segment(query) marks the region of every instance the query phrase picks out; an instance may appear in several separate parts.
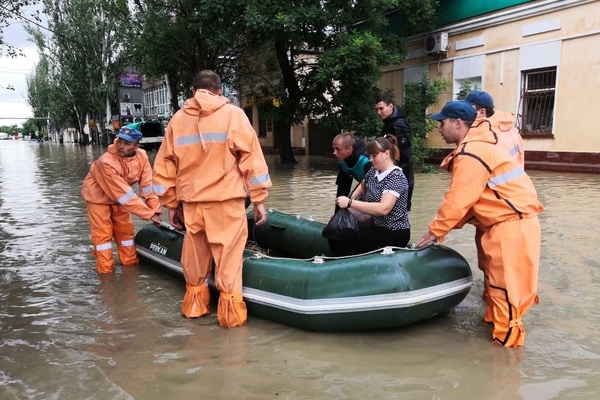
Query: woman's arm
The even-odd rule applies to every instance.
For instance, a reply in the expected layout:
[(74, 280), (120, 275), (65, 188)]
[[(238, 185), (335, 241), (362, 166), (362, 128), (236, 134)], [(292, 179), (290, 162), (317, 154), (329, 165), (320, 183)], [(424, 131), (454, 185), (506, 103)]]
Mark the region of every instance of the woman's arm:
[(350, 207), (358, 210), (372, 215), (383, 216), (388, 214), (393, 208), (398, 198), (390, 193), (387, 192), (383, 194), (380, 202), (370, 202), (354, 200), (351, 202)]

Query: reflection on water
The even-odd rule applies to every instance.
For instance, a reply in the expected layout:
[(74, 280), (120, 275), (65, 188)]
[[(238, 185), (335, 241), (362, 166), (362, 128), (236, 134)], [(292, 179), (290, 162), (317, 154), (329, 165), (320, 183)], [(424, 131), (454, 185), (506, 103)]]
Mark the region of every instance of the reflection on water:
[[(524, 320), (528, 331), (525, 349), (507, 350), (490, 343), (491, 328), (482, 321), (481, 274), (474, 266), (475, 286), (465, 301), (449, 314), (401, 329), (373, 332), (327, 334), (307, 332), (251, 317), (247, 326), (229, 330), (218, 326), (215, 314), (199, 320), (186, 320), (179, 315), (184, 288), (181, 279), (144, 265), (120, 269), (113, 275), (96, 275), (84, 205), (78, 191), (92, 161), (101, 154), (101, 149), (10, 141), (0, 141), (0, 399), (166, 399), (269, 399), (517, 399), (596, 398), (600, 392), (597, 366), (600, 360), (600, 313), (597, 309), (600, 266), (594, 233), (599, 195), (600, 176), (531, 172), (546, 210), (541, 216), (543, 240), (539, 290), (542, 303), (532, 308)], [(267, 158), (274, 184), (266, 206), (326, 221), (334, 211), (336, 165), (334, 159), (300, 157), (298, 166), (280, 165), (276, 156)], [(450, 180), (446, 173), (417, 175), (411, 218), (413, 243), (424, 233)], [(473, 229), (467, 228), (449, 234), (446, 244), (460, 251), (474, 267)], [(139, 228), (146, 222), (135, 219)]]

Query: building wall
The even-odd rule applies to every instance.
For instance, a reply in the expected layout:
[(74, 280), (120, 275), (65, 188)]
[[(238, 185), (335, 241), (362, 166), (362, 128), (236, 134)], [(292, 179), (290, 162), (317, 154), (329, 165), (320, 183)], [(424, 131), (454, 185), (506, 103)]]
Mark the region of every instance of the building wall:
[[(455, 98), (461, 79), (473, 78), (494, 98), (496, 109), (520, 114), (524, 111), (521, 97), (522, 71), (543, 67), (555, 66), (557, 71), (554, 110), (551, 135), (524, 135), (526, 150), (535, 158), (552, 157), (557, 160), (565, 154), (584, 153), (589, 155), (587, 162), (600, 164), (600, 136), (593, 131), (591, 115), (597, 114), (597, 89), (600, 82), (600, 53), (597, 49), (600, 44), (600, 1), (580, 0), (545, 0), (525, 3), (493, 13), (441, 26), (438, 31), (448, 33), (448, 50), (444, 53), (427, 54), (423, 47), (424, 35), (407, 39), (409, 54), (404, 63), (387, 70), (381, 80), (381, 88), (393, 87), (397, 99), (401, 99), (402, 87), (410, 77), (418, 76), (419, 69), (428, 71), (431, 78), (447, 79), (453, 83), (451, 90), (440, 96), (438, 105), (427, 112), (437, 112), (446, 102)], [(429, 135), (429, 144), (434, 147), (448, 148), (435, 131)], [(473, 4), (469, 0), (461, 4)]]

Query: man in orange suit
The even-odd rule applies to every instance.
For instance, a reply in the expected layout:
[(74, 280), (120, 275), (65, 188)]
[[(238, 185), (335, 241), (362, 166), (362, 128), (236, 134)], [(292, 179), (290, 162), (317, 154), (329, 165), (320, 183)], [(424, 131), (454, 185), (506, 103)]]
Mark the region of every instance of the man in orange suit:
[(249, 196), (254, 206), (255, 224), (260, 225), (266, 222), (267, 214), (264, 204), (271, 182), (266, 163), (256, 133), (242, 109), (230, 104), (227, 98), (223, 97), (220, 77), (212, 71), (205, 70), (194, 76), (193, 97), (185, 101), (184, 107), (175, 114), (168, 125), (166, 134), (156, 157), (154, 167), (154, 189), (163, 205), (169, 208), (170, 223), (179, 230), (185, 225), (186, 233), (182, 250), (181, 262), (186, 282), (186, 291), (182, 305), (182, 314), (188, 318), (200, 317), (210, 313), (210, 295), (207, 285), (213, 258), (215, 263), (215, 282), (220, 294), (217, 312), (218, 321), (222, 326), (231, 327), (243, 325), (247, 320), (246, 306), (242, 298), (242, 275), (243, 253), (248, 234), (245, 200)]
[[(486, 91), (472, 90), (464, 100), (472, 105), (475, 109), (477, 113), (476, 120), (483, 120), (488, 119), (491, 124), (490, 134), (493, 136), (496, 144), (507, 151), (516, 162), (524, 169), (525, 163), (525, 159), (524, 154), (525, 150), (523, 138), (514, 125), (514, 114), (495, 110), (493, 99)], [(477, 249), (478, 267), (484, 274), (484, 283), (483, 298), (486, 302), (488, 306), (483, 319), (487, 322), (492, 322), (489, 294), (489, 282), (487, 270), (488, 258), (484, 252), (480, 242), (484, 232), (477, 226), (475, 226), (476, 230), (475, 235), (475, 241)]]
[[(108, 150), (93, 163), (83, 183), (81, 192), (86, 204), (96, 260), (96, 265), (98, 273), (109, 273), (114, 271), (112, 240), (116, 241), (119, 258), (123, 266), (136, 265), (138, 261), (134, 241), (134, 228), (131, 218), (131, 214), (156, 223), (161, 223), (161, 207), (157, 197), (152, 191), (152, 170), (146, 152), (138, 147), (142, 134), (137, 130), (126, 126), (121, 128), (113, 144), (109, 145)], [(140, 197), (137, 196), (131, 186), (135, 183), (139, 183)]]
[(450, 186), (446, 192), (435, 217), (429, 225), (429, 229), (418, 243), (418, 247), (442, 240), (451, 230), (461, 226), (467, 216), (471, 216), (471, 222), (482, 230), (481, 245), (488, 260), (487, 269), (490, 291), (489, 295), (490, 319), (494, 325), (492, 337), (495, 342), (504, 346), (515, 347), (524, 345), (525, 331), (522, 319), (532, 304), (539, 302), (537, 287), (541, 241), (541, 231), (538, 215), (544, 208), (538, 200), (534, 185), (519, 163), (514, 160), (506, 150), (496, 145), (489, 119), (476, 119), (476, 110), (466, 101), (451, 101), (444, 106), (440, 112), (430, 117), (440, 123), (440, 132), (446, 143), (454, 143), (458, 147), (442, 162), (452, 174)]

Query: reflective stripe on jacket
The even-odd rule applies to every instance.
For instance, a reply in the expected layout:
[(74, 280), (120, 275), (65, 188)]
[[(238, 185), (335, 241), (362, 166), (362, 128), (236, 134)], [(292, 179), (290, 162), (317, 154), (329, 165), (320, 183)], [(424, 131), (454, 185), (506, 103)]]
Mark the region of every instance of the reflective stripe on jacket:
[[(161, 213), (161, 207), (157, 197), (152, 190), (152, 170), (146, 152), (142, 149), (137, 149), (132, 157), (122, 157), (117, 154), (116, 139), (114, 144), (109, 145), (108, 150), (93, 163), (83, 182), (81, 193), (84, 200), (90, 203), (108, 205), (120, 204), (129, 212), (141, 218), (148, 220), (156, 213)], [(135, 183), (139, 183), (140, 198), (135, 193), (131, 186)], [(141, 198), (146, 200), (145, 203)]]
[(514, 125), (514, 114), (500, 111), (496, 111), (490, 119), (492, 125), (492, 129), (498, 133), (498, 145), (508, 151), (511, 156), (520, 166), (524, 168), (525, 159), (524, 155), (525, 151), (523, 138)]
[(487, 119), (477, 120), (454, 151), (444, 159), (442, 165), (447, 167), (452, 174), (451, 182), (436, 216), (429, 226), (430, 231), (436, 236), (442, 238), (452, 229), (457, 228), (468, 218), (474, 218), (470, 222), (484, 230), (494, 224), (512, 219), (525, 218), (539, 214), (544, 208), (538, 200), (535, 187), (523, 168), (510, 156), (506, 150), (496, 145), (498, 134), (493, 131), (491, 122)]
[(154, 189), (162, 204), (170, 208), (178, 207), (180, 201), (189, 202), (214, 202), (250, 196), (252, 203), (261, 203), (266, 199), (271, 182), (267, 167), (257, 135), (242, 109), (229, 103), (228, 99), (205, 90), (197, 90), (194, 97), (186, 101), (183, 108), (176, 113), (169, 123), (164, 140), (157, 154), (154, 165)]

